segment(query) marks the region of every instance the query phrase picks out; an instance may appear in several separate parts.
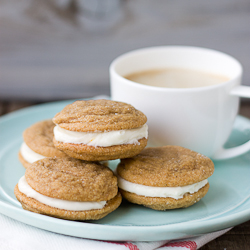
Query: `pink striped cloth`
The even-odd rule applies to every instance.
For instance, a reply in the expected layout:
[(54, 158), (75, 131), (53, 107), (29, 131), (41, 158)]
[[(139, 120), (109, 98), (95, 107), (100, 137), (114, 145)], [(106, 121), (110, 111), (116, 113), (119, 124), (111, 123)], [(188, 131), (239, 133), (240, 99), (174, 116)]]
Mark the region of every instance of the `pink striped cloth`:
[(110, 242), (105, 241), (103, 242), (107, 243), (111, 245), (115, 245), (120, 246), (115, 249), (126, 250), (124, 249), (131, 250), (196, 250), (200, 248), (209, 242), (231, 230), (231, 228), (227, 229), (223, 230), (196, 237), (191, 238), (187, 239), (171, 241), (167, 241), (145, 242)]
[(4, 215), (0, 214), (0, 249), (9, 250), (48, 250), (194, 250), (198, 249), (207, 243), (229, 231), (231, 228), (216, 232), (211, 233), (197, 237), (181, 240), (170, 241), (168, 240), (148, 242), (117, 242), (94, 240), (74, 237), (58, 234), (27, 225), (18, 221), (12, 219)]

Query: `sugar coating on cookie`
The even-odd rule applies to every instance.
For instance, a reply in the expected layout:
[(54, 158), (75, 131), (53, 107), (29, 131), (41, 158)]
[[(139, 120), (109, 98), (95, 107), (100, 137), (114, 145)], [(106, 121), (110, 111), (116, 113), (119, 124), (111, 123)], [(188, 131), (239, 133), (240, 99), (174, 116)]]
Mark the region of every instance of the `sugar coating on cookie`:
[(109, 168), (98, 163), (86, 162), (77, 159), (51, 158), (45, 158), (34, 163), (26, 170), (25, 177), (28, 184), (35, 190), (40, 193), (49, 197), (60, 199), (75, 201), (99, 201), (108, 200), (112, 198), (116, 195), (118, 190), (117, 183), (117, 178)]
[(163, 187), (173, 187), (184, 186), (196, 183), (206, 179), (214, 173), (214, 165), (211, 159), (201, 154), (179, 146), (164, 146), (162, 147), (150, 147), (145, 149), (138, 155), (128, 159), (122, 159), (117, 169), (119, 175), (126, 180), (139, 184), (150, 186)]
[(23, 165), (27, 168), (30, 164), (38, 160), (42, 159), (46, 157), (68, 157), (65, 153), (58, 149), (54, 147), (53, 140), (53, 130), (55, 126), (52, 120), (45, 120), (36, 123), (26, 129), (23, 133), (23, 137), (24, 141), (20, 148), (19, 155), (19, 159)]
[(147, 119), (145, 115), (130, 105), (125, 103), (108, 100), (89, 100), (87, 101), (77, 101), (65, 107), (61, 112), (57, 113), (53, 119), (53, 122), (57, 125), (54, 129), (54, 140), (53, 140), (55, 147), (63, 151), (71, 157), (89, 161), (98, 160), (111, 160), (121, 158), (131, 157), (139, 153), (147, 144), (148, 132), (148, 128), (146, 123)]
[(161, 210), (171, 209), (190, 206), (200, 200), (207, 193), (209, 186), (207, 179), (209, 177), (213, 174), (214, 168), (214, 164), (209, 158), (191, 150), (177, 146), (164, 146), (166, 147), (146, 148), (138, 155), (128, 159), (122, 159), (117, 168), (118, 185), (123, 196), (131, 202), (143, 205), (154, 209)]
[(140, 111), (136, 109), (131, 105), (125, 103), (108, 100), (99, 100), (76, 101), (73, 103), (66, 106), (61, 112), (57, 113), (53, 119), (54, 123), (59, 125), (60, 127), (70, 131), (87, 132), (102, 132), (114, 130), (118, 130), (131, 129), (140, 127), (146, 123), (147, 119), (145, 115)]
[(26, 170), (25, 175), (19, 181), (15, 188), (15, 194), (17, 198), (21, 203), (24, 209), (35, 212), (61, 218), (73, 220), (79, 220), (100, 219), (117, 208), (121, 202), (121, 196), (118, 192), (117, 182), (117, 178), (109, 168), (99, 163), (87, 162), (70, 158), (45, 158), (34, 163)]

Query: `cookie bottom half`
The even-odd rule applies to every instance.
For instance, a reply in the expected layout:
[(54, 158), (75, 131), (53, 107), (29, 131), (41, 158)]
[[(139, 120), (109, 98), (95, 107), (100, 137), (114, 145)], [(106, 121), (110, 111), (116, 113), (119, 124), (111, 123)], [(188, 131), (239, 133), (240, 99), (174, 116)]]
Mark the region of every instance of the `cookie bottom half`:
[(138, 154), (145, 148), (147, 144), (147, 138), (143, 138), (139, 140), (139, 144), (129, 144), (117, 145), (106, 147), (101, 147), (89, 146), (85, 144), (76, 144), (59, 142), (54, 139), (54, 143), (55, 147), (61, 150), (71, 157), (87, 161), (99, 161), (112, 160), (132, 157)]
[(206, 185), (196, 192), (192, 194), (188, 193), (183, 196), (183, 198), (179, 199), (170, 198), (154, 197), (147, 197), (138, 195), (134, 193), (131, 193), (121, 189), (119, 190), (124, 198), (130, 202), (133, 203), (145, 206), (155, 210), (167, 210), (172, 209), (183, 208), (188, 207), (194, 204), (204, 197), (208, 191), (209, 187), (209, 183), (206, 184)]
[(90, 210), (82, 211), (74, 211), (55, 208), (44, 204), (32, 198), (26, 196), (26, 195), (19, 191), (18, 186), (19, 185), (16, 185), (14, 191), (16, 197), (21, 204), (23, 208), (23, 209), (40, 214), (47, 215), (53, 217), (69, 220), (79, 220), (83, 221), (88, 220), (96, 220), (100, 219), (104, 217), (113, 211), (118, 208), (121, 203), (122, 199), (121, 194), (119, 193), (113, 198), (111, 200), (107, 201), (106, 205), (101, 209)]
[(19, 150), (18, 156), (19, 160), (22, 164), (24, 168), (28, 168), (31, 164), (32, 163), (27, 162), (23, 157), (20, 151)]

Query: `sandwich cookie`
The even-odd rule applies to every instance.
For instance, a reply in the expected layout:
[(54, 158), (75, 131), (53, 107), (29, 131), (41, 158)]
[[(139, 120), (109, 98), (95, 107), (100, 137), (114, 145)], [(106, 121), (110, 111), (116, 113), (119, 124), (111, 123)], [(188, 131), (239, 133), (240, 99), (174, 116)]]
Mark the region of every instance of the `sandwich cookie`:
[(38, 160), (42, 159), (46, 157), (69, 157), (65, 153), (54, 147), (53, 140), (53, 133), (54, 123), (50, 120), (44, 120), (34, 124), (28, 128), (23, 132), (23, 136), (24, 142), (23, 142), (19, 151), (19, 159), (26, 169), (32, 163)]
[(148, 128), (146, 124), (147, 118), (141, 111), (137, 110), (132, 106), (125, 103), (108, 100), (89, 100), (87, 101), (77, 101), (65, 107), (61, 112), (57, 113), (53, 119), (53, 121), (56, 125), (54, 129), (54, 146), (71, 156), (71, 157), (88, 161), (96, 161), (111, 160), (130, 157), (136, 155), (146, 147), (148, 135)]
[(124, 198), (133, 203), (139, 204), (157, 210), (163, 210), (189, 207), (205, 196), (209, 188), (209, 184), (207, 178), (213, 174), (214, 170), (214, 164), (208, 157), (188, 149), (178, 146), (163, 146), (165, 147), (146, 148), (138, 155), (134, 157), (126, 159), (122, 159), (116, 170), (118, 178), (118, 185), (121, 193)]
[(26, 170), (25, 174), (19, 181), (14, 190), (15, 195), (24, 209), (37, 213), (59, 218), (70, 220), (96, 220), (104, 217), (119, 207), (122, 199), (117, 187), (117, 178), (109, 168), (98, 163), (88, 162), (70, 158), (45, 158), (35, 162)]

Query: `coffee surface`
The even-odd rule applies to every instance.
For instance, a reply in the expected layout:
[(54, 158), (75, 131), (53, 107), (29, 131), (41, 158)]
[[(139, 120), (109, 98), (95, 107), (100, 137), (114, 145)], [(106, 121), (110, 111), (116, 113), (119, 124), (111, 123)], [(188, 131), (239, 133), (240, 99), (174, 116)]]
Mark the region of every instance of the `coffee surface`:
[(201, 71), (181, 68), (167, 68), (165, 69), (155, 69), (144, 71), (138, 72), (125, 76), (126, 79), (142, 84), (151, 86), (169, 88), (193, 88), (209, 86), (218, 84), (223, 83), (229, 80), (228, 76), (218, 75)]

